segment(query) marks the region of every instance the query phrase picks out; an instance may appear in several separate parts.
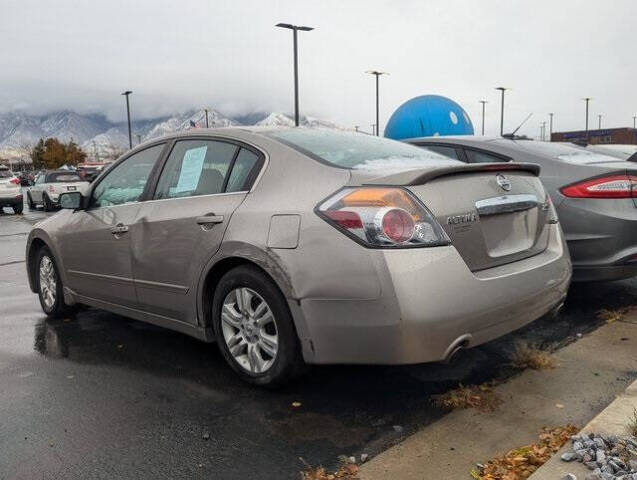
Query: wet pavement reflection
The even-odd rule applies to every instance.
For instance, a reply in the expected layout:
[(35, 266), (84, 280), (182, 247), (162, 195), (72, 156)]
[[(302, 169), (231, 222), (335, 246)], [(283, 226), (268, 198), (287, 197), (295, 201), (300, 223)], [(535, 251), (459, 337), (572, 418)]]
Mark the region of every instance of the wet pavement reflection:
[(215, 345), (204, 344), (190, 337), (87, 307), (68, 319), (48, 320), (41, 313), (36, 296), (28, 290), (23, 261), (25, 234), (32, 222), (45, 215), (39, 212), (23, 218), (7, 214), (0, 216), (0, 250), (3, 258), (22, 258), (17, 264), (0, 261), (0, 463), (7, 478), (57, 477), (62, 478), (242, 478), (298, 478), (302, 458), (310, 464), (334, 465), (338, 455), (375, 454), (444, 414), (432, 405), (431, 396), (462, 383), (473, 384), (514, 374), (507, 356), (521, 338), (542, 345), (560, 345), (576, 340), (578, 333), (585, 334), (602, 324), (595, 313), (602, 308), (613, 309), (636, 303), (637, 281), (573, 286), (564, 311), (555, 319), (546, 318), (490, 344), (464, 352), (453, 365), (424, 365), (405, 367), (367, 367), (335, 366), (311, 368), (306, 375), (279, 391), (262, 390), (242, 384), (225, 364)]

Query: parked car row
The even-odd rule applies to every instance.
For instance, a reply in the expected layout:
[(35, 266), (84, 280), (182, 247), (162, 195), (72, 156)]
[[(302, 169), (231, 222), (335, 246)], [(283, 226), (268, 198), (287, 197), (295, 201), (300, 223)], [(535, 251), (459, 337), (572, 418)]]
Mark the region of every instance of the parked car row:
[(81, 303), (183, 332), (207, 342), (216, 341), (223, 357), (242, 379), (258, 385), (279, 385), (300, 372), (304, 364), (358, 363), (371, 364), (405, 364), (449, 360), (459, 351), (497, 338), (561, 307), (572, 279), (572, 266), (563, 229), (599, 224), (611, 225), (594, 249), (579, 248), (573, 233), (570, 238), (579, 260), (587, 252), (600, 258), (593, 271), (615, 252), (622, 277), (630, 273), (633, 235), (628, 229), (637, 218), (632, 175), (622, 161), (573, 156), (551, 165), (544, 147), (506, 150), (498, 141), (469, 144), (457, 139), (435, 144), (419, 138), (411, 144), (356, 133), (321, 129), (245, 127), (184, 132), (142, 144), (126, 154), (86, 188), (60, 192), (58, 202), (64, 211), (34, 226), (27, 241), (27, 270), (31, 291), (38, 294), (43, 311), (50, 316), (64, 315)]

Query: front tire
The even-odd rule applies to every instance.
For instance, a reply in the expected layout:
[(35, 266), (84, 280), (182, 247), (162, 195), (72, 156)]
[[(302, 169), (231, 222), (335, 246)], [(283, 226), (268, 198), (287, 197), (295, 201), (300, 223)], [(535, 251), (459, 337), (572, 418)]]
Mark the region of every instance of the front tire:
[(251, 266), (239, 266), (226, 273), (218, 283), (213, 300), (212, 311), (213, 328), (221, 354), (237, 374), (244, 380), (253, 384), (272, 387), (280, 385), (288, 381), (301, 371), (303, 364), (300, 346), (291, 315), (285, 299), (275, 283), (258, 268)]
[(35, 204), (32, 199), (30, 192), (27, 192), (27, 203), (29, 210), (35, 210), (36, 207)]
[(50, 317), (57, 318), (65, 316), (72, 313), (72, 308), (64, 302), (63, 285), (53, 256), (48, 247), (42, 247), (38, 252), (35, 276), (36, 277), (38, 296), (43, 311)]

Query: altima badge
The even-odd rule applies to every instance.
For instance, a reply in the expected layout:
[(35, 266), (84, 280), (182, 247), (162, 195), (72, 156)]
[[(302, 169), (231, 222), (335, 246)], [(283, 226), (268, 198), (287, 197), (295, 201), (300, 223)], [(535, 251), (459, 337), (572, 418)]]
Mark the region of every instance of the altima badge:
[(447, 225), (454, 225), (472, 223), (476, 221), (477, 219), (475, 212), (469, 212), (461, 215), (451, 216), (447, 217), (446, 221)]
[(509, 180), (503, 175), (501, 174), (497, 174), (496, 177), (496, 181), (499, 186), (504, 190), (506, 191), (510, 191), (511, 189), (511, 184)]

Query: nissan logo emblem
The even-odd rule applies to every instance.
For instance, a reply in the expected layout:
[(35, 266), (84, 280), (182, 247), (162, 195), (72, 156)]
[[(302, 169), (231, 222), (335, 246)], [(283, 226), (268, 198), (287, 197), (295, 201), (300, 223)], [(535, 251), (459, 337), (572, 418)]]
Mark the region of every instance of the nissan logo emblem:
[(496, 181), (499, 186), (504, 190), (506, 191), (510, 191), (511, 189), (511, 184), (509, 180), (503, 175), (501, 174), (497, 174), (496, 177)]

